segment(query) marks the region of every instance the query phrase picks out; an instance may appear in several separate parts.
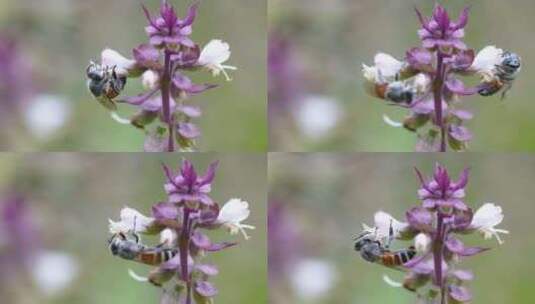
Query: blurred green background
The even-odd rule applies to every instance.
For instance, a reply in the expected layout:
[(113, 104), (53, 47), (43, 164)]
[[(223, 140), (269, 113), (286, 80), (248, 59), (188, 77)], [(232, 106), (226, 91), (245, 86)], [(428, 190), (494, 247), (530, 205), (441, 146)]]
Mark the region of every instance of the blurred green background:
[[(162, 162), (176, 170), (183, 156), (191, 160), (198, 171), (203, 172), (210, 162), (218, 159), (220, 163), (212, 189), (212, 197), (221, 205), (234, 196), (250, 202), (251, 216), (244, 222), (256, 226), (256, 230), (250, 232), (251, 239), (246, 241), (239, 235), (231, 236), (225, 231), (209, 231), (209, 235), (214, 241), (233, 240), (239, 242), (237, 247), (206, 255), (204, 260), (219, 266), (220, 274), (212, 279), (219, 290), (215, 303), (265, 303), (267, 298), (266, 231), (265, 225), (266, 211), (266, 156), (259, 154), (220, 154), (202, 153), (184, 155), (156, 154), (58, 154), (32, 154), (21, 156), (10, 154), (0, 154), (0, 189), (3, 194), (16, 192), (24, 196), (29, 206), (31, 215), (38, 229), (43, 247), (50, 250), (61, 250), (73, 256), (79, 264), (79, 274), (66, 290), (51, 298), (45, 297), (36, 290), (23, 285), (10, 291), (11, 295), (18, 295), (14, 303), (158, 303), (160, 291), (149, 284), (136, 282), (126, 272), (130, 268), (145, 276), (151, 268), (114, 257), (109, 252), (107, 247), (108, 231), (108, 218), (118, 220), (120, 209), (127, 205), (149, 216), (152, 204), (165, 199), (163, 184), (165, 179), (161, 167)], [(160, 240), (143, 237), (143, 243), (154, 244)], [(1, 302), (10, 298), (0, 294)]]
[[(533, 180), (535, 180), (535, 157), (522, 154), (483, 154), (477, 153), (449, 155), (427, 154), (401, 154), (385, 153), (381, 154), (361, 153), (357, 155), (342, 154), (336, 155), (322, 153), (308, 154), (292, 154), (272, 153), (269, 158), (269, 211), (275, 202), (283, 205), (286, 221), (291, 221), (296, 231), (294, 242), (300, 242), (300, 248), (294, 248), (298, 257), (285, 252), (294, 262), (286, 263), (287, 275), (274, 281), (282, 282), (275, 288), (270, 285), (270, 296), (273, 304), (344, 303), (415, 303), (415, 296), (403, 289), (392, 288), (383, 282), (382, 277), (384, 273), (398, 281), (403, 280), (400, 272), (366, 262), (354, 251), (352, 238), (362, 230), (361, 223), (373, 225), (373, 214), (379, 210), (386, 211), (399, 220), (404, 220), (404, 212), (418, 203), (416, 194), (419, 184), (412, 168), (417, 167), (428, 176), (432, 173), (435, 163), (439, 162), (447, 167), (455, 179), (464, 167), (471, 167), (471, 172), (466, 194), (466, 204), (475, 209), (488, 201), (502, 206), (505, 217), (499, 227), (510, 231), (510, 235), (504, 235), (504, 244), (500, 247), (495, 240), (485, 240), (477, 234), (463, 238), (465, 244), (493, 247), (490, 251), (462, 261), (461, 267), (474, 270), (475, 280), (469, 285), (473, 292), (473, 303), (533, 303), (532, 277), (534, 272), (533, 253), (535, 246), (532, 217), (535, 213)], [(319, 259), (331, 266), (329, 289), (314, 298), (296, 297), (299, 288), (283, 288), (292, 285), (292, 277), (296, 274), (294, 267), (300, 258)], [(399, 241), (393, 244), (396, 250), (410, 244)], [(311, 284), (316, 284), (314, 280), (327, 280), (319, 276), (313, 278)], [(286, 236), (291, 235), (291, 229), (286, 229)], [(270, 251), (273, 246), (270, 235)], [(270, 261), (270, 278), (272, 273)]]
[[(38, 94), (53, 94), (67, 104), (69, 115), (58, 130), (44, 139), (34, 137), (25, 128), (20, 118), (1, 126), (0, 148), (8, 151), (31, 150), (64, 151), (142, 151), (144, 134), (130, 126), (119, 125), (110, 118), (108, 113), (92, 97), (86, 87), (85, 69), (90, 59), (99, 60), (101, 50), (107, 46), (131, 57), (131, 49), (148, 40), (144, 30), (147, 23), (140, 4), (144, 3), (154, 13), (158, 12), (160, 0), (135, 1), (131, 0), (41, 0), (1, 0), (0, 5), (0, 34), (16, 38), (20, 55), (31, 67), (31, 75)], [(203, 116), (197, 120), (203, 133), (198, 145), (200, 151), (265, 151), (267, 146), (265, 55), (266, 43), (266, 1), (233, 0), (229, 1), (205, 1), (171, 0), (181, 17), (185, 15), (187, 6), (194, 2), (201, 2), (192, 36), (193, 40), (203, 46), (212, 39), (222, 39), (230, 44), (232, 55), (227, 63), (238, 67), (238, 71), (232, 73), (233, 82), (226, 82), (223, 76), (215, 78), (207, 72), (190, 73), (195, 82), (219, 83), (220, 87), (192, 98), (192, 102), (200, 105), (203, 110)], [(142, 91), (140, 81), (134, 80), (129, 82), (125, 94), (136, 94)], [(119, 110), (124, 117), (130, 112), (127, 105)], [(20, 109), (16, 115), (24, 116), (24, 109)]]
[[(476, 1), (378, 0), (292, 0), (270, 0), (268, 11), (268, 29), (271, 34), (286, 39), (291, 48), (292, 64), (297, 71), (295, 77), (300, 77), (300, 89), (302, 94), (321, 95), (334, 99), (339, 107), (336, 123), (324, 136), (310, 137), (303, 134), (293, 114), (290, 118), (280, 114), (270, 118), (270, 151), (413, 151), (417, 139), (414, 135), (402, 129), (395, 129), (385, 124), (382, 119), (383, 112), (398, 121), (405, 116), (405, 110), (385, 105), (379, 100), (365, 94), (362, 86), (361, 63), (372, 64), (374, 55), (381, 51), (403, 59), (406, 50), (421, 43), (415, 33), (420, 26), (413, 7), (417, 7), (426, 15), (430, 15), (436, 1), (444, 5), (452, 17), (456, 18), (464, 6), (471, 6), (470, 20), (465, 30), (465, 42), (477, 51), (490, 44), (516, 52), (523, 58), (523, 69), (505, 101), (500, 101), (499, 97), (484, 98), (479, 96), (469, 97), (464, 107), (474, 111), (475, 117), (467, 126), (474, 132), (474, 138), (469, 147), (469, 151), (524, 151), (535, 150), (535, 121), (533, 117), (535, 106), (528, 89), (531, 77), (535, 76), (530, 66), (535, 54), (535, 42), (531, 38), (535, 22), (531, 13), (535, 8), (535, 2), (522, 0), (501, 1), (497, 0)], [(294, 111), (299, 112), (302, 106), (296, 105)]]

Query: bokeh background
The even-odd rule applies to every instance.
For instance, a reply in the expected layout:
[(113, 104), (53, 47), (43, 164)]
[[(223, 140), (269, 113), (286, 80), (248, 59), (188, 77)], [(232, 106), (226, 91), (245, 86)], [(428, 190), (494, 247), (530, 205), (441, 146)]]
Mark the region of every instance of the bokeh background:
[(535, 76), (529, 64), (534, 61), (535, 42), (530, 37), (535, 21), (530, 13), (535, 7), (535, 2), (522, 0), (503, 1), (497, 0), (478, 1), (376, 0), (270, 0), (268, 14), (270, 83), (269, 92), (270, 151), (414, 151), (416, 137), (410, 132), (388, 126), (382, 120), (383, 112), (398, 121), (406, 115), (404, 109), (388, 106), (379, 100), (366, 95), (363, 90), (361, 68), (362, 63), (372, 64), (374, 55), (381, 51), (403, 59), (406, 50), (421, 43), (416, 34), (419, 25), (414, 9), (415, 5), (426, 15), (430, 14), (436, 1), (444, 5), (452, 17), (456, 18), (464, 6), (471, 6), (470, 20), (466, 29), (465, 42), (477, 51), (490, 44), (519, 53), (523, 60), (523, 69), (505, 101), (500, 101), (499, 97), (486, 98), (475, 96), (465, 103), (467, 109), (473, 110), (475, 117), (468, 125), (475, 135), (469, 147), (469, 151), (529, 151), (535, 149), (535, 122), (532, 118), (535, 108), (529, 89), (530, 78)]
[[(160, 0), (1, 0), (0, 5), (0, 103), (0, 149), (6, 151), (36, 150), (59, 151), (142, 151), (144, 133), (130, 126), (119, 125), (110, 118), (106, 110), (96, 102), (86, 88), (85, 70), (90, 59), (99, 60), (101, 50), (107, 46), (131, 57), (131, 49), (148, 40), (144, 30), (147, 23), (140, 4), (144, 3), (153, 12), (158, 12)], [(239, 67), (233, 74), (233, 82), (226, 82), (223, 76), (215, 78), (208, 72), (191, 73), (193, 81), (220, 84), (218, 88), (192, 98), (192, 102), (200, 105), (204, 114), (198, 121), (203, 134), (198, 144), (200, 151), (265, 151), (267, 146), (266, 99), (266, 1), (231, 0), (223, 2), (201, 0), (192, 38), (202, 46), (215, 37), (230, 43), (232, 54), (228, 64)], [(171, 0), (181, 17), (185, 15), (187, 6), (196, 1), (190, 0)], [(125, 94), (133, 95), (142, 91), (140, 80), (129, 81)], [(132, 112), (127, 105), (120, 108), (122, 117)]]
[[(343, 154), (292, 154), (272, 153), (269, 158), (269, 205), (268, 209), (270, 304), (351, 303), (415, 303), (415, 297), (405, 289), (389, 287), (382, 279), (383, 273), (398, 281), (402, 281), (403, 273), (366, 262), (353, 249), (353, 237), (362, 231), (362, 222), (372, 226), (374, 213), (382, 209), (402, 221), (406, 210), (418, 204), (416, 192), (420, 185), (412, 168), (417, 167), (428, 176), (432, 173), (435, 163), (439, 162), (447, 167), (451, 175), (456, 178), (463, 168), (470, 167), (471, 172), (466, 194), (466, 204), (475, 209), (488, 201), (502, 206), (505, 218), (499, 227), (510, 231), (510, 235), (504, 235), (504, 244), (500, 247), (495, 240), (485, 240), (477, 234), (462, 238), (465, 244), (492, 247), (490, 251), (463, 261), (462, 265), (474, 272), (475, 280), (469, 285), (473, 292), (473, 303), (531, 303), (533, 296), (532, 276), (535, 269), (533, 254), (535, 248), (532, 217), (535, 213), (533, 181), (535, 177), (535, 157), (527, 155), (482, 154), (478, 153), (449, 155), (385, 153), (381, 154), (361, 153), (357, 155)], [(398, 241), (393, 244), (395, 249), (403, 248), (410, 243)]]
[[(10, 197), (16, 194), (24, 199), (26, 208), (20, 222), (26, 223), (21, 230), (9, 230), (2, 228), (0, 235), (0, 265), (11, 265), (0, 270), (0, 298), (2, 303), (159, 303), (160, 290), (148, 284), (135, 281), (126, 272), (130, 267), (140, 275), (146, 275), (151, 268), (111, 256), (107, 247), (108, 231), (108, 218), (118, 219), (120, 210), (127, 205), (149, 216), (152, 204), (165, 199), (163, 184), (165, 180), (161, 167), (162, 162), (177, 169), (183, 156), (187, 157), (201, 173), (214, 160), (221, 161), (213, 185), (212, 198), (222, 204), (235, 196), (250, 202), (251, 215), (247, 221), (257, 229), (250, 232), (251, 240), (245, 241), (241, 235), (231, 236), (224, 230), (213, 231), (209, 233), (213, 241), (233, 240), (240, 243), (235, 248), (207, 255), (205, 261), (219, 265), (220, 274), (213, 279), (220, 292), (216, 299), (216, 303), (267, 303), (266, 234), (266, 156), (259, 154), (239, 154), (233, 155), (202, 153), (183, 155), (143, 154), (32, 154), (26, 155), (0, 154), (0, 209), (5, 210)], [(56, 253), (42, 267), (16, 268), (18, 257), (24, 256), (25, 252), (31, 255), (43, 251)], [(13, 237), (13, 231), (23, 231), (24, 238), (6, 245), (6, 241)], [(159, 240), (144, 236), (143, 243), (156, 244)], [(30, 248), (19, 252), (12, 253), (17, 248)], [(3, 214), (0, 226), (7, 224)], [(8, 261), (4, 258), (11, 253)]]

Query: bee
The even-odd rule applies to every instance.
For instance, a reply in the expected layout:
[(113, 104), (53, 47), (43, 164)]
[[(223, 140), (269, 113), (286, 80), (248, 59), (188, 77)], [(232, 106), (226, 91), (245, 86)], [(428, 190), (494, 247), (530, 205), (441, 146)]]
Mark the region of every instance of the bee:
[(131, 260), (148, 265), (157, 266), (170, 260), (178, 254), (178, 250), (171, 248), (164, 248), (165, 242), (153, 247), (144, 245), (139, 242), (139, 237), (136, 233), (132, 233), (134, 239), (128, 239), (126, 234), (120, 232), (113, 235), (109, 240), (109, 249), (112, 255), (120, 257), (127, 260)]
[(378, 263), (387, 267), (395, 268), (401, 266), (414, 258), (416, 254), (416, 249), (412, 246), (408, 247), (408, 248), (395, 251), (391, 251), (389, 248), (391, 242), (393, 238), (393, 230), (391, 225), (389, 233), (388, 243), (384, 244), (373, 236), (372, 236), (370, 232), (365, 232), (356, 237), (354, 247), (355, 250), (360, 252), (363, 259), (369, 262)]
[(91, 61), (89, 65), (86, 69), (86, 75), (88, 79), (87, 84), (89, 90), (92, 94), (103, 106), (112, 111), (116, 111), (116, 103), (112, 100), (119, 95), (126, 85), (126, 76), (120, 75), (116, 72), (116, 67), (102, 66)]
[(429, 84), (428, 78), (422, 74), (417, 75), (409, 79), (401, 80), (398, 73), (393, 81), (388, 82), (384, 80), (375, 85), (375, 95), (380, 98), (384, 99), (398, 105), (402, 104), (408, 106), (412, 104), (414, 100), (421, 98), (422, 94), (427, 91)]
[(495, 94), (503, 89), (501, 96), (501, 99), (504, 99), (507, 91), (511, 89), (513, 82), (518, 74), (521, 68), (521, 58), (517, 54), (507, 51), (502, 54), (502, 60), (500, 64), (495, 66), (493, 78), (489, 81), (484, 81), (481, 87), (478, 91), (479, 94), (483, 96), (490, 96)]

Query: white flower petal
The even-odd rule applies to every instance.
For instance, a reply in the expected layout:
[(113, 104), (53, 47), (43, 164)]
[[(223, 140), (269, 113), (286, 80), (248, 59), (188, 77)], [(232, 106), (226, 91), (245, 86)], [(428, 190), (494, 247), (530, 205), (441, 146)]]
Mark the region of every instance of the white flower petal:
[(388, 276), (389, 275), (384, 274), (383, 277), (383, 279), (385, 282), (386, 283), (392, 287), (397, 288), (399, 288), (403, 286), (403, 284), (399, 282), (395, 281)]
[(475, 57), (470, 70), (476, 71), (482, 73), (491, 73), (495, 66), (501, 64), (502, 58), (503, 50), (495, 47), (496, 46), (487, 46), (481, 50)]
[(132, 270), (130, 269), (128, 269), (128, 274), (135, 280), (139, 282), (149, 282), (148, 277), (144, 277), (137, 274)]
[(388, 125), (397, 128), (403, 127), (403, 123), (401, 122), (395, 121), (390, 118), (387, 114), (383, 114), (383, 121)]
[(132, 208), (125, 207), (121, 210), (120, 217), (120, 221), (116, 222), (109, 219), (109, 232), (113, 234), (121, 232), (126, 233), (131, 232), (142, 233), (146, 232), (148, 227), (154, 223), (154, 218), (145, 216), (138, 211)]
[(431, 243), (431, 239), (427, 234), (423, 233), (419, 233), (414, 239), (415, 248), (417, 252), (422, 253), (424, 253), (428, 251)]
[(154, 90), (158, 87), (159, 83), (159, 74), (152, 70), (147, 70), (142, 74), (141, 79), (143, 87), (147, 90)]
[(225, 70), (234, 70), (238, 69), (234, 66), (227, 65), (223, 65), (230, 57), (231, 52), (229, 44), (223, 41), (218, 39), (214, 39), (209, 42), (202, 50), (199, 57), (198, 62), (201, 65), (205, 67), (212, 72), (212, 75), (216, 76), (223, 73), (227, 81), (231, 80), (231, 79)]
[(121, 124), (124, 124), (129, 125), (131, 123), (130, 119), (127, 119), (122, 117), (115, 111), (110, 111), (110, 115), (112, 119)]
[(382, 211), (378, 211), (374, 217), (375, 227), (377, 227), (377, 238), (385, 238), (389, 236), (389, 230), (391, 225), (392, 225), (394, 239), (395, 238), (399, 237), (401, 232), (406, 230), (409, 226), (407, 223), (401, 222), (397, 220), (387, 213)]
[(168, 228), (166, 228), (160, 232), (160, 243), (164, 243), (170, 246), (174, 245), (176, 240), (177, 240), (177, 235), (175, 230)]
[(492, 203), (485, 203), (476, 211), (471, 222), (470, 226), (472, 229), (476, 229), (482, 234), (485, 239), (489, 239), (495, 236), (499, 244), (503, 243), (498, 233), (508, 234), (509, 232), (506, 230), (494, 228), (498, 225), (503, 221), (504, 216), (502, 212), (502, 208)]
[(375, 65), (381, 77), (388, 79), (394, 79), (399, 72), (403, 68), (404, 64), (403, 62), (398, 60), (389, 54), (383, 53), (376, 54), (374, 59)]
[(235, 234), (241, 232), (245, 239), (249, 239), (248, 235), (246, 234), (245, 229), (255, 229), (255, 227), (250, 225), (240, 223), (245, 220), (249, 217), (250, 213), (249, 206), (248, 202), (242, 200), (237, 198), (230, 199), (221, 209), (217, 221), (221, 223), (228, 228), (231, 234)]
[(132, 60), (125, 57), (118, 52), (112, 49), (107, 48), (102, 51), (101, 56), (101, 65), (109, 67), (116, 67), (116, 73), (122, 75), (127, 75), (129, 70), (134, 69), (136, 64), (135, 60)]

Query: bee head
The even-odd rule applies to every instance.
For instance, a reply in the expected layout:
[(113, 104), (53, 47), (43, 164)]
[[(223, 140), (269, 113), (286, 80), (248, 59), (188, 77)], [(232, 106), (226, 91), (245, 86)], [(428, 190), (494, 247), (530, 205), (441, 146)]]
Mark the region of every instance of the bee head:
[(374, 242), (369, 236), (368, 234), (363, 234), (365, 235), (361, 235), (356, 238), (355, 237), (354, 249), (357, 251), (359, 251), (367, 244)]
[(504, 53), (504, 58), (502, 62), (503, 65), (513, 70), (515, 70), (519, 68), (521, 64), (521, 62), (520, 58), (517, 54), (509, 52), (505, 52), (507, 53)]

